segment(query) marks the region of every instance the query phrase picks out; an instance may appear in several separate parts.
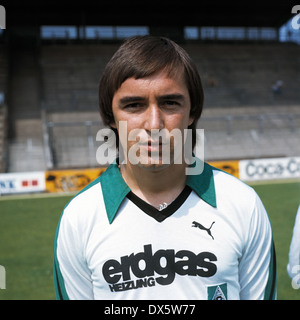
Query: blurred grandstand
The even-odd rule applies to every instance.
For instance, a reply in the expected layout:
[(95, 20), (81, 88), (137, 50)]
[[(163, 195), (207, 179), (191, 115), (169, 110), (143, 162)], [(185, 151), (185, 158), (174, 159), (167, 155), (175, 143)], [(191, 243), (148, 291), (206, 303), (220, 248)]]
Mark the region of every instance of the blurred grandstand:
[(300, 154), (300, 29), (294, 31), (285, 26), (284, 43), (282, 39), (282, 26), (293, 17), (291, 10), (296, 3), (285, 1), (281, 4), (265, 1), (241, 4), (237, 1), (226, 1), (226, 5), (219, 1), (202, 1), (196, 5), (186, 0), (183, 5), (176, 1), (166, 1), (157, 9), (157, 1), (151, 1), (151, 7), (145, 9), (137, 0), (121, 5), (115, 1), (87, 1), (83, 4), (64, 5), (65, 1), (44, 1), (38, 4), (34, 1), (11, 1), (5, 5), (7, 17), (6, 29), (0, 33), (0, 172), (36, 171), (57, 168), (81, 168), (98, 166), (95, 154), (100, 142), (96, 142), (96, 132), (103, 127), (98, 111), (98, 84), (103, 68), (125, 37), (135, 34), (153, 34), (171, 37), (186, 49), (198, 66), (205, 90), (204, 112), (198, 126), (205, 129), (205, 160), (216, 160), (295, 156)]

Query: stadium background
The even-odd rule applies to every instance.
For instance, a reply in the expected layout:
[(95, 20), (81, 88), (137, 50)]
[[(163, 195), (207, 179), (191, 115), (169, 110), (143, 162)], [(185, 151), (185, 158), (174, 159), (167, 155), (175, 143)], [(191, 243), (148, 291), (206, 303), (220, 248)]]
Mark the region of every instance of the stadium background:
[[(74, 192), (99, 175), (106, 168), (100, 168), (96, 161), (96, 151), (100, 144), (96, 139), (96, 133), (103, 125), (98, 113), (97, 88), (101, 73), (107, 61), (125, 38), (135, 34), (148, 34), (168, 36), (183, 46), (196, 62), (203, 82), (205, 94), (204, 112), (198, 127), (205, 130), (205, 159), (239, 177), (239, 166), (250, 164), (260, 172), (251, 183), (259, 193), (269, 213), (273, 229), (278, 258), (278, 283), (279, 299), (300, 299), (299, 291), (294, 290), (286, 273), (288, 249), (297, 207), (300, 203), (300, 29), (294, 31), (288, 22), (296, 15), (290, 12), (297, 1), (253, 1), (247, 4), (237, 1), (155, 1), (147, 3), (138, 1), (87, 1), (69, 4), (65, 1), (38, 1), (1, 1), (6, 10), (6, 29), (0, 31), (0, 170), (3, 174), (0, 182), (2, 193), (14, 193), (13, 179), (20, 178), (21, 192), (43, 185), (47, 192), (60, 192), (48, 197), (44, 194), (17, 196), (4, 196), (0, 198), (0, 264), (6, 269), (6, 290), (0, 290), (0, 299), (54, 299), (52, 283), (52, 246), (55, 229), (61, 211), (70, 196), (64, 192)], [(293, 168), (285, 175), (281, 174), (286, 168)], [(44, 183), (38, 179), (44, 173)], [(284, 86), (276, 88), (279, 80)], [(30, 173), (24, 179), (23, 172)]]

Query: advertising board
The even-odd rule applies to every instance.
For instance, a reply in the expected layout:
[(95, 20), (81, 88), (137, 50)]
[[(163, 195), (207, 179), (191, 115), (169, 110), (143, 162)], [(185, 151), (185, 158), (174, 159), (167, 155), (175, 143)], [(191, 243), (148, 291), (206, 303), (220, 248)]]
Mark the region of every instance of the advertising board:
[(241, 160), (239, 164), (240, 179), (244, 181), (272, 180), (279, 179), (300, 178), (300, 157), (286, 157), (284, 158), (267, 158), (263, 159)]
[(102, 168), (89, 169), (67, 170), (57, 170), (49, 171), (45, 172), (45, 176), (46, 192), (74, 192), (79, 191), (82, 189), (88, 184), (97, 178), (101, 173), (105, 171), (106, 167)]
[(31, 192), (41, 192), (45, 191), (45, 172), (25, 172), (21, 173), (10, 173), (0, 174), (0, 195), (3, 194), (26, 193)]
[(239, 178), (239, 161), (235, 160), (231, 160), (229, 161), (211, 161), (207, 162), (214, 167), (215, 167), (224, 171), (236, 177), (237, 178)]

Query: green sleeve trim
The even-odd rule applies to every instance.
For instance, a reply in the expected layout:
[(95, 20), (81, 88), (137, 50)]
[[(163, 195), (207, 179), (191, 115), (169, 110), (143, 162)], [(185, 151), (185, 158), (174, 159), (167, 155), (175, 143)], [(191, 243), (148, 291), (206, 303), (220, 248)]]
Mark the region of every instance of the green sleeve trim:
[[(54, 243), (54, 254), (53, 269), (53, 273), (55, 292), (57, 300), (70, 300), (66, 290), (63, 277), (59, 267), (59, 264), (57, 256), (57, 241), (59, 230), (61, 219), (63, 215), (63, 213), (62, 212), (56, 231)], [(84, 188), (72, 199), (70, 201), (65, 207), (66, 208), (71, 201), (80, 194), (87, 190), (96, 184), (100, 182), (100, 177), (99, 177), (93, 181)]]
[(272, 239), (271, 254), (269, 268), (269, 274), (268, 281), (266, 287), (264, 298), (264, 300), (275, 300), (276, 298), (276, 289), (277, 281), (276, 262), (276, 257), (275, 248), (273, 240)]
[(60, 223), (60, 220), (56, 231), (54, 243), (54, 252), (53, 271), (54, 283), (56, 298), (58, 300), (69, 300), (69, 299), (65, 286), (62, 274), (59, 267), (59, 263), (57, 257), (57, 240)]

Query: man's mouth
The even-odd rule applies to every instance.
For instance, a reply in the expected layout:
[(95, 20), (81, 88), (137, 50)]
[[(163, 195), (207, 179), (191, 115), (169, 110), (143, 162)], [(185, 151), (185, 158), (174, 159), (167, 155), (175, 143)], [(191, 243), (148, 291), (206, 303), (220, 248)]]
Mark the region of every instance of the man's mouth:
[(156, 150), (160, 149), (164, 146), (168, 144), (167, 143), (163, 143), (161, 139), (159, 140), (153, 141), (153, 140), (143, 143), (139, 144), (142, 146), (146, 147), (151, 150)]

